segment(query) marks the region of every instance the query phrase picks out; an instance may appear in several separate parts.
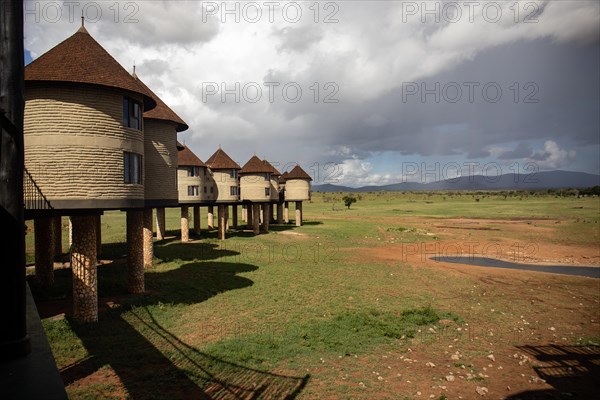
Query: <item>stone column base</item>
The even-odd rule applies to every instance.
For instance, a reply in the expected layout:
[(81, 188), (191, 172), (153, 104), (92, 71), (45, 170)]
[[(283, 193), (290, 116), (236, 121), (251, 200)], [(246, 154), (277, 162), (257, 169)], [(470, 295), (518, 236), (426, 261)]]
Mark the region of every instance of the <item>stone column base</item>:
[(71, 223), (73, 235), (73, 242), (71, 248), (71, 263), (73, 282), (73, 309), (75, 321), (83, 322), (96, 322), (98, 318), (97, 270), (96, 263), (97, 252), (96, 247), (96, 227), (97, 221), (96, 216), (72, 216)]

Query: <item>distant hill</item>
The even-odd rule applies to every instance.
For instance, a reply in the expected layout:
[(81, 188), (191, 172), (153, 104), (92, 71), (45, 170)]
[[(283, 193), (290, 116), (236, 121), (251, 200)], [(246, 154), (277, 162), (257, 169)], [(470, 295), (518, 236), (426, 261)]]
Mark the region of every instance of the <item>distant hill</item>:
[(506, 174), (493, 177), (479, 175), (467, 176), (428, 183), (408, 182), (379, 186), (367, 186), (355, 188), (330, 184), (313, 185), (312, 190), (316, 192), (358, 192), (381, 191), (419, 191), (442, 190), (506, 190), (580, 188), (590, 187), (600, 185), (600, 176), (586, 173), (555, 170), (540, 172), (533, 174)]

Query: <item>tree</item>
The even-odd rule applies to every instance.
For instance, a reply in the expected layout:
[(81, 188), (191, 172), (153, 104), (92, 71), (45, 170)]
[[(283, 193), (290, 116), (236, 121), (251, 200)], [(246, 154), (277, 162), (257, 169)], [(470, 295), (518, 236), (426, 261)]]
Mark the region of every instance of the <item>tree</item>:
[(342, 199), (344, 202), (345, 205), (349, 210), (351, 205), (352, 204), (358, 201), (357, 200), (355, 197), (354, 197), (350, 195), (347, 195), (342, 198)]

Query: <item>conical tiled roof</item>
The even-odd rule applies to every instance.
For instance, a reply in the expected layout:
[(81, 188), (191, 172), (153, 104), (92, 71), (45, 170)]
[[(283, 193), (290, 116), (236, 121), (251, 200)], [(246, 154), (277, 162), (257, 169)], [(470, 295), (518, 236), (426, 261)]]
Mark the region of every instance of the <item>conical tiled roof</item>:
[(144, 118), (163, 120), (169, 121), (173, 122), (177, 124), (177, 132), (186, 131), (189, 127), (174, 111), (170, 108), (150, 89), (148, 87), (134, 72), (132, 75), (136, 80), (151, 96), (156, 103), (157, 104), (155, 108), (149, 111), (144, 112)]
[(86, 29), (82, 26), (77, 32), (29, 64), (25, 69), (25, 81), (63, 82), (98, 85), (130, 91), (144, 96), (144, 109), (148, 111), (156, 107), (156, 102), (148, 92), (88, 33)]
[(300, 179), (312, 181), (312, 178), (298, 165), (297, 165), (286, 175), (285, 180)]
[(220, 148), (206, 161), (206, 165), (213, 170), (218, 169), (236, 169), (238, 170), (242, 168), (234, 161)]
[(207, 165), (199, 159), (188, 147), (178, 142), (177, 141), (178, 155), (178, 166), (195, 166), (204, 167)]
[(271, 175), (274, 176), (281, 176), (281, 173), (270, 163), (269, 163), (266, 159), (262, 161), (267, 165), (270, 170)]
[(287, 178), (289, 173), (286, 170), (279, 178), (279, 183), (282, 184), (280, 183), (285, 183), (285, 182)]
[(243, 166), (244, 167), (240, 170), (239, 174), (258, 173), (270, 173), (271, 169), (266, 163), (261, 160), (255, 155)]

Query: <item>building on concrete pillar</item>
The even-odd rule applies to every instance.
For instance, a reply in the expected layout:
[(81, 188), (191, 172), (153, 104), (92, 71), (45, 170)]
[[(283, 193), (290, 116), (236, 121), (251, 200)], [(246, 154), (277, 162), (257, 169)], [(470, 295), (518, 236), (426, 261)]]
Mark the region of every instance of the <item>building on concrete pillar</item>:
[(270, 171), (270, 195), (271, 193), (270, 200), (273, 202), (277, 202), (281, 199), (279, 197), (280, 191), (279, 179), (281, 174), (273, 165), (266, 160), (262, 160)]
[[(271, 176), (272, 166), (260, 159), (255, 154), (243, 167), (239, 172), (240, 180), (240, 200), (244, 203), (261, 204), (264, 211), (271, 201)], [(257, 221), (261, 221), (263, 225), (263, 230), (267, 229), (270, 216), (263, 213), (257, 214), (253, 212), (253, 222)]]
[(234, 161), (220, 148), (206, 161), (206, 164), (212, 172), (212, 176), (216, 185), (215, 189), (217, 193), (216, 202), (229, 204), (237, 202), (239, 199), (240, 186), (238, 178), (238, 171), (242, 168)]
[[(76, 33), (28, 65), (25, 71), (25, 152), (24, 191), (26, 218), (31, 219), (50, 214), (72, 216), (72, 246), (74, 251), (83, 246), (78, 234), (78, 229), (89, 239), (87, 229), (93, 229), (96, 239), (97, 215), (106, 210), (126, 210), (128, 214), (128, 244), (132, 249), (130, 253), (130, 271), (138, 271), (133, 282), (130, 275), (130, 290), (137, 293), (143, 290), (143, 271), (144, 257), (143, 244), (144, 224), (148, 232), (148, 218), (144, 222), (143, 215), (155, 207), (163, 211), (156, 216), (164, 215), (164, 208), (179, 205), (177, 182), (177, 133), (185, 130), (189, 127), (134, 74), (130, 74), (90, 36), (83, 25)], [(84, 260), (85, 268), (96, 268), (94, 255), (94, 264), (85, 260), (89, 246), (85, 243)], [(74, 295), (74, 309), (80, 309), (79, 297)], [(142, 274), (137, 270), (138, 254)], [(93, 244), (94, 251), (100, 247), (98, 242)], [(161, 234), (164, 238), (164, 216)], [(82, 264), (74, 259), (75, 267)]]
[(271, 199), (271, 172), (272, 168), (256, 156), (253, 156), (242, 168), (239, 172), (240, 180), (240, 200), (243, 202), (269, 202)]
[(77, 32), (29, 64), (25, 69), (25, 106), (24, 125), (25, 159), (24, 184), (25, 216), (30, 219), (49, 214), (71, 216), (72, 231), (71, 244), (75, 317), (80, 321), (97, 321), (96, 239), (97, 215), (104, 210), (144, 207), (145, 194), (143, 161), (145, 154), (143, 113), (156, 107), (156, 102), (146, 88), (125, 70), (82, 26)]
[(285, 192), (284, 197), (285, 201), (306, 201), (311, 199), (311, 187), (310, 183), (313, 179), (297, 164), (292, 170), (285, 175)]
[(281, 173), (270, 163), (266, 160), (262, 160), (270, 169), (270, 174), (271, 210), (271, 214), (270, 218), (273, 223), (281, 223), (282, 218), (278, 216), (275, 220), (275, 210), (279, 210), (278, 204), (280, 203), (280, 190), (279, 180)]
[(184, 144), (178, 143), (178, 169), (177, 176), (179, 195), (179, 204), (209, 204), (217, 200), (217, 187), (212, 172), (203, 161), (199, 158)]
[(167, 207), (175, 207), (179, 204), (178, 183), (178, 171), (179, 155), (177, 139), (177, 133), (185, 131), (189, 128), (187, 124), (153, 92), (139, 78), (135, 72), (132, 75), (137, 81), (151, 96), (156, 103), (156, 107), (143, 113), (144, 149), (144, 199), (146, 208)]
[[(156, 102), (148, 91), (87, 33), (83, 25), (76, 33), (29, 64), (25, 69), (25, 108), (24, 129), (26, 178), (35, 183), (35, 189), (54, 210), (68, 216), (68, 210), (121, 209), (144, 206), (144, 145), (143, 112), (156, 108)], [(28, 194), (26, 189), (25, 203), (28, 209)]]

